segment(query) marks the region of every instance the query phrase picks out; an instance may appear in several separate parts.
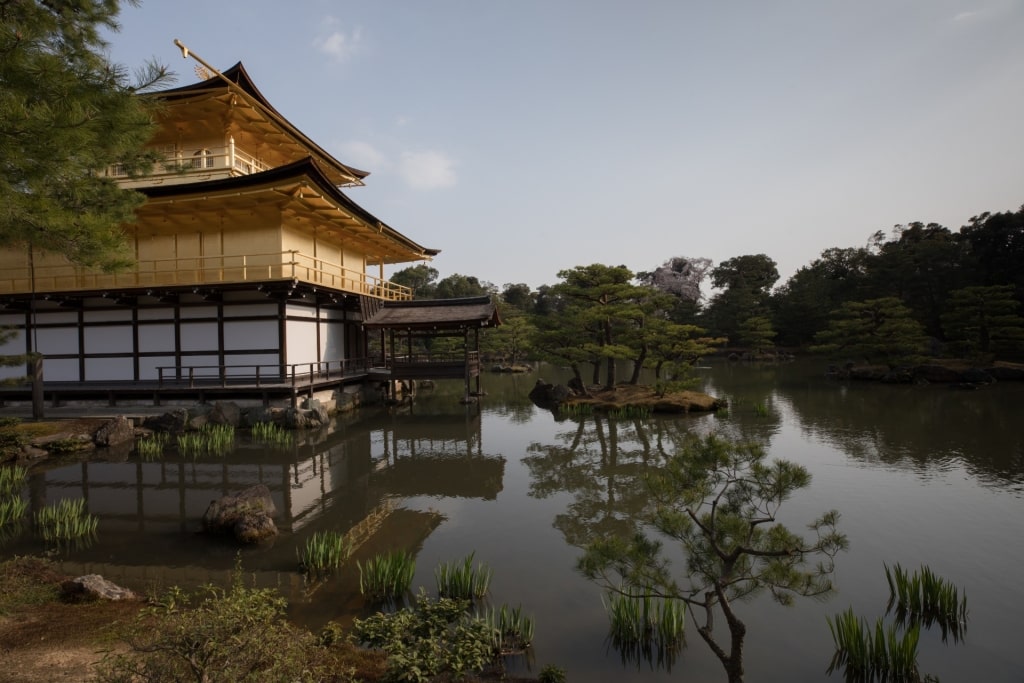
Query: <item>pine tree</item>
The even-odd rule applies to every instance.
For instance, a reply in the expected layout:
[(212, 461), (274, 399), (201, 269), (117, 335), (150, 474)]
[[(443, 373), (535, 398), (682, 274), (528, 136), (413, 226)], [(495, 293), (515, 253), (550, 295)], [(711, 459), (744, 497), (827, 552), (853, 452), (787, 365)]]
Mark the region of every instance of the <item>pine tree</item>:
[(153, 133), (154, 102), (138, 94), (172, 80), (166, 69), (151, 62), (138, 72), (132, 85), (124, 68), (108, 61), (101, 30), (116, 30), (119, 0), (0, 0), (0, 239), (6, 247), (22, 246), (30, 256), (33, 251), (61, 254), (73, 263), (112, 271), (131, 262), (121, 225), (134, 219), (134, 211), (144, 199), (140, 193), (119, 188), (112, 178), (105, 177), (105, 169), (119, 163), (130, 176), (149, 169), (155, 158), (143, 148)]

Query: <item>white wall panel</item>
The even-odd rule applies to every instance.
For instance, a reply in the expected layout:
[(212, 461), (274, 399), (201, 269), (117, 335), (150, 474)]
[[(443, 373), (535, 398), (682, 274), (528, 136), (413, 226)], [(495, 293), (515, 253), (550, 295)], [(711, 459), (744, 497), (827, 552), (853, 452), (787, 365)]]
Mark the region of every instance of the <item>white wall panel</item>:
[(0, 355), (17, 355), (27, 352), (25, 331), (22, 329), (13, 329), (8, 331), (11, 335), (9, 339), (4, 343), (0, 345)]
[[(157, 368), (161, 366), (175, 366), (175, 356), (161, 356), (159, 357), (143, 357), (139, 359), (139, 371), (141, 380), (155, 380), (159, 379), (159, 373)], [(173, 371), (165, 370), (164, 373), (166, 379), (170, 379), (173, 375)]]
[(70, 327), (66, 328), (49, 328), (39, 329), (34, 332), (37, 343), (37, 350), (44, 354), (70, 354), (79, 352), (77, 327)]
[(19, 327), (24, 325), (25, 321), (25, 316), (22, 314), (5, 314), (0, 316), (0, 325), (10, 327)]
[(208, 323), (183, 323), (181, 326), (181, 351), (196, 351), (213, 350), (218, 348), (218, 327), (217, 323), (210, 322)]
[(289, 303), (286, 307), (286, 313), (289, 317), (312, 318), (316, 318), (316, 309), (312, 307), (302, 306)]
[(279, 348), (278, 333), (278, 320), (268, 320), (266, 321), (224, 321), (224, 341), (225, 351), (255, 349)]
[(139, 351), (144, 352), (173, 352), (175, 349), (175, 337), (173, 324), (150, 324), (146, 325), (140, 325), (138, 332), (139, 340)]
[(316, 334), (317, 330), (316, 323), (311, 322), (289, 320), (286, 324), (287, 336), (287, 364), (317, 362), (317, 353)]
[(86, 354), (107, 353), (134, 353), (133, 326), (105, 326), (103, 327), (85, 327), (84, 332), (84, 349)]
[[(215, 355), (202, 355), (200, 356), (193, 356), (183, 357), (181, 363), (183, 367), (191, 367), (195, 368), (194, 372), (196, 377), (207, 376), (219, 376), (219, 358)], [(187, 369), (184, 374), (187, 378)]]
[(339, 360), (344, 358), (344, 327), (340, 324), (336, 324), (320, 323), (321, 359), (327, 361)]
[(84, 322), (108, 322), (131, 321), (133, 318), (131, 309), (119, 309), (115, 310), (84, 310)]
[[(78, 325), (78, 313), (74, 311), (61, 310), (63, 311), (42, 312), (38, 312), (35, 317), (35, 322), (40, 325), (55, 324), (67, 324)], [(18, 322), (19, 325), (24, 323), (24, 319), (22, 316)]]
[(44, 381), (81, 381), (79, 374), (79, 363), (77, 359), (44, 359), (44, 364), (43, 371)]
[(198, 307), (194, 307), (182, 308), (180, 314), (182, 319), (209, 318), (217, 318), (217, 306), (200, 306)]
[[(134, 368), (131, 356), (123, 358), (87, 358), (85, 362), (85, 380), (134, 380)], [(44, 377), (48, 374), (44, 370)]]
[(140, 309), (138, 313), (139, 320), (161, 320), (174, 321), (174, 308), (164, 308)]
[(278, 308), (277, 304), (272, 304), (260, 303), (262, 304), (246, 305), (235, 304), (231, 305), (225, 304), (223, 314), (225, 318), (232, 317), (253, 317), (257, 316), (270, 317), (276, 317), (278, 312)]

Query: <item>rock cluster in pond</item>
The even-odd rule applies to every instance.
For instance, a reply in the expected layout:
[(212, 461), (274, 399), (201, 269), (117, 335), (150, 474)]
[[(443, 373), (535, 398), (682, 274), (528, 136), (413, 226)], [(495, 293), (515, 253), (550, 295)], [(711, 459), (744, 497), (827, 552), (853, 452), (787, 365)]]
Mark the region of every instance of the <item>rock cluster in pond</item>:
[(273, 520), (276, 509), (267, 485), (259, 484), (232, 495), (227, 495), (211, 502), (203, 517), (203, 530), (208, 533), (232, 535), (238, 541), (245, 544), (253, 544), (263, 542), (277, 535), (278, 531)]
[(960, 362), (935, 362), (917, 365), (892, 368), (882, 365), (856, 365), (850, 362), (843, 365), (830, 365), (826, 371), (826, 376), (838, 379), (846, 379), (898, 384), (944, 384), (954, 388), (976, 388), (999, 381), (1024, 381), (1024, 364), (999, 362), (983, 367), (979, 367)]
[(554, 411), (564, 404), (587, 404), (599, 411), (609, 411), (628, 407), (642, 408), (658, 413), (668, 413), (709, 412), (725, 406), (726, 402), (703, 393), (685, 390), (658, 393), (652, 386), (621, 384), (609, 389), (601, 387), (584, 387), (577, 381), (570, 382), (571, 386), (551, 384), (539, 379), (528, 396), (538, 407)]
[(208, 424), (225, 424), (237, 427), (250, 427), (259, 423), (272, 423), (285, 428), (294, 429), (316, 428), (330, 423), (331, 416), (326, 406), (316, 399), (307, 397), (298, 408), (284, 408), (257, 406), (243, 408), (232, 402), (217, 402), (213, 404), (196, 404), (187, 408), (178, 408), (158, 416), (148, 417), (142, 425), (149, 430), (176, 433), (199, 430)]

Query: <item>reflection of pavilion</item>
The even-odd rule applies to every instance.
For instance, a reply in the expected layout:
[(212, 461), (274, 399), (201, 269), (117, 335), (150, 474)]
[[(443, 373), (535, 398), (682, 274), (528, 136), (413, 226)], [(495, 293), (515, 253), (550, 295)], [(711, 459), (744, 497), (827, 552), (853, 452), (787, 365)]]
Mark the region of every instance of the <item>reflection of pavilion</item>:
[[(84, 462), (31, 475), (29, 484), (30, 516), (35, 510), (64, 498), (86, 498), (89, 511), (100, 518), (99, 537), (92, 547), (72, 552), (69, 571), (97, 572), (134, 583), (193, 584), (219, 579), (233, 566), (238, 549), (234, 543), (193, 537), (211, 500), (256, 484), (267, 485), (277, 509), (275, 521), (282, 534), (271, 546), (246, 550), (245, 566), (269, 585), (302, 584), (296, 570), (296, 551), (314, 529), (348, 532), (365, 553), (396, 547), (416, 551), (442, 520), (437, 514), (402, 509), (399, 499), (416, 495), (494, 498), (501, 489), (505, 460), (481, 454), (480, 416), (406, 416), (384, 418), (342, 428), (321, 440), (302, 440), (283, 452), (242, 444), (222, 462), (194, 462), (174, 459), (157, 462)], [(37, 543), (29, 533), (13, 544)], [(9, 546), (4, 551), (20, 552), (24, 548)]]
[(481, 419), (478, 412), (470, 408), (463, 414), (403, 414), (380, 425), (379, 443), (375, 433), (375, 445), (382, 449), (371, 479), (376, 487), (398, 496), (466, 497), (493, 500), (502, 489), (505, 462), (502, 456), (485, 456), (482, 449)]

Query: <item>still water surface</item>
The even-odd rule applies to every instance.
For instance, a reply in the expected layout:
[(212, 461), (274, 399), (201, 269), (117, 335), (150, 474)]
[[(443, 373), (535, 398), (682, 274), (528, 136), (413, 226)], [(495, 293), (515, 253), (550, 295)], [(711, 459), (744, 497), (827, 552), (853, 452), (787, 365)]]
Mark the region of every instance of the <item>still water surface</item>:
[[(562, 666), (572, 681), (720, 681), (724, 670), (696, 634), (669, 667), (624, 661), (606, 642), (607, 624), (599, 588), (579, 575), (574, 566), (589, 536), (626, 530), (645, 501), (643, 475), (688, 432), (713, 430), (766, 443), (770, 455), (796, 461), (812, 471), (812, 485), (783, 506), (782, 520), (796, 531), (828, 509), (838, 509), (852, 548), (837, 558), (837, 593), (825, 601), (804, 599), (789, 609), (760, 598), (737, 607), (748, 626), (745, 661), (749, 681), (823, 681), (833, 647), (825, 619), (849, 606), (871, 622), (884, 614), (888, 595), (882, 563), (915, 569), (923, 563), (967, 592), (969, 616), (965, 642), (943, 644), (937, 632), (921, 634), (920, 669), (948, 681), (1020, 682), (1024, 676), (1020, 615), (1024, 600), (1024, 427), (1024, 384), (1005, 383), (977, 391), (956, 391), (937, 386), (887, 386), (839, 383), (823, 379), (820, 364), (808, 361), (780, 365), (718, 364), (699, 370), (707, 393), (730, 400), (729, 413), (616, 421), (594, 417), (560, 420), (532, 405), (526, 396), (538, 375), (485, 377), (486, 396), (478, 408), (459, 405), (460, 382), (420, 394), (412, 407), (364, 410), (321, 432), (304, 434), (290, 449), (275, 451), (241, 442), (233, 455), (217, 462), (139, 461), (76, 464), (33, 476), (26, 492), (33, 506), (84, 496), (101, 521), (98, 541), (62, 557), (67, 572), (96, 572), (136, 588), (225, 580), (238, 552), (234, 545), (195, 534), (209, 500), (258, 482), (268, 485), (276, 500), (281, 536), (270, 546), (245, 550), (240, 557), (247, 575), (258, 584), (278, 587), (291, 601), (293, 617), (311, 627), (361, 614), (356, 574), (351, 568), (325, 583), (308, 586), (297, 571), (296, 550), (314, 530), (354, 530), (362, 541), (356, 560), (399, 546), (417, 552), (416, 584), (433, 589), (433, 569), (439, 562), (459, 560), (471, 553), (494, 569), (491, 602), (520, 605), (537, 620), (533, 658), (515, 667)], [(26, 535), (4, 539), (3, 556), (42, 550)], [(539, 372), (548, 382), (567, 379), (558, 369), (543, 366)]]

